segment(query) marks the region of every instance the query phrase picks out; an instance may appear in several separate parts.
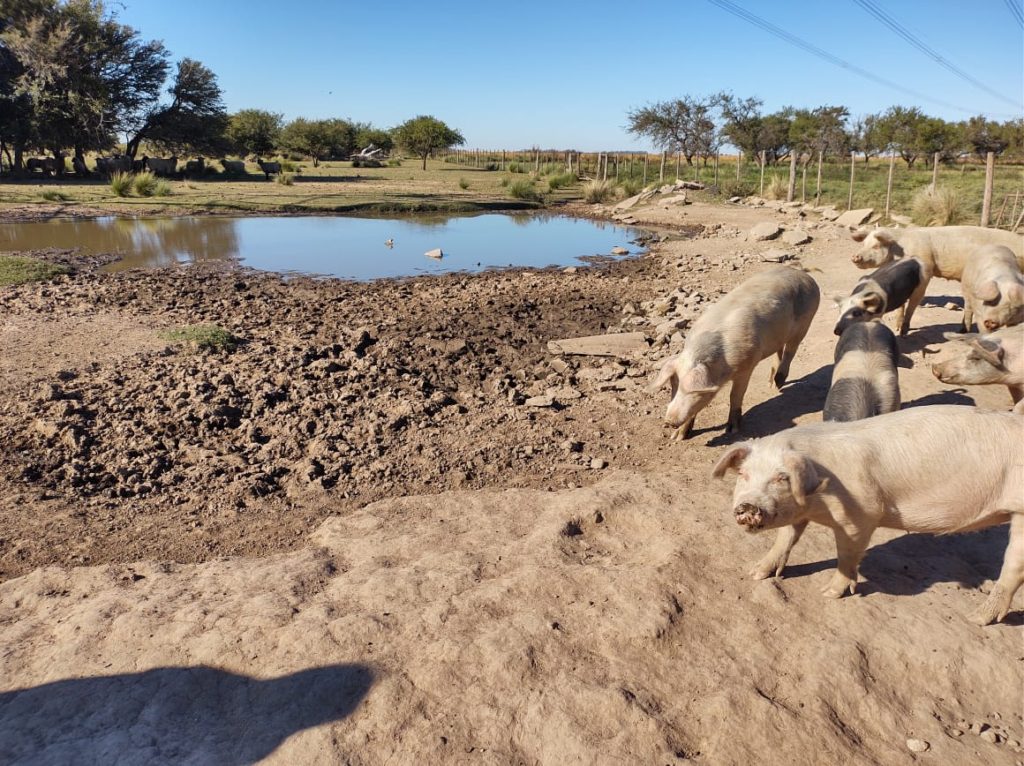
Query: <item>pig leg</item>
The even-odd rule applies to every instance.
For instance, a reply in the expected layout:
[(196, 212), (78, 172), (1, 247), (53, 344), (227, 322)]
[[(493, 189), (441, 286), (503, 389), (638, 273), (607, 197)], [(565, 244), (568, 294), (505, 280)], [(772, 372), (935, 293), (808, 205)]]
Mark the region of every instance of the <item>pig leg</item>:
[(730, 408), (726, 430), (727, 434), (738, 431), (741, 425), (742, 417), (742, 404), (753, 370), (753, 366), (737, 371), (733, 379), (730, 394)]
[(964, 303), (963, 330), (964, 333), (970, 333), (973, 322), (973, 306), (971, 300), (966, 294), (965, 290)]
[(873, 527), (868, 529), (853, 527), (842, 527), (838, 526), (833, 529), (837, 547), (837, 569), (828, 585), (821, 591), (826, 598), (840, 598), (848, 591), (854, 594), (857, 581), (859, 564), (864, 554), (873, 531)]
[(779, 368), (774, 374), (773, 382), (776, 388), (780, 389), (785, 384), (788, 377), (792, 361), (800, 345), (809, 329), (813, 316), (812, 312), (787, 340), (783, 349), (779, 354)]
[(982, 626), (1001, 621), (1009, 612), (1014, 594), (1024, 582), (1024, 515), (1017, 513), (1011, 514), (1009, 543), (1005, 553), (1000, 577), (993, 586), (984, 604), (972, 617), (975, 623)]
[(750, 577), (755, 580), (762, 580), (772, 576), (780, 576), (784, 569), (791, 551), (802, 535), (808, 524), (807, 520), (785, 527), (781, 527), (778, 531), (775, 543), (768, 553), (761, 559), (749, 573)]
[(914, 291), (906, 303), (902, 310), (902, 315), (899, 322), (899, 336), (906, 336), (909, 330), (911, 319), (915, 310), (923, 300), (928, 284), (928, 280), (922, 280), (922, 283)]
[(671, 437), (672, 440), (683, 440), (688, 439), (695, 423), (695, 415), (687, 419), (682, 425), (677, 428)]

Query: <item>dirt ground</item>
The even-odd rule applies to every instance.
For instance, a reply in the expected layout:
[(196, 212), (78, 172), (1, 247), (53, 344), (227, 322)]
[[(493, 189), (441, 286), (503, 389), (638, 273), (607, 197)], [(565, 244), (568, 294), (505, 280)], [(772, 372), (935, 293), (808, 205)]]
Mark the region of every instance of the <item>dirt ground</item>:
[[(965, 620), (1000, 567), (1006, 528), (944, 539), (888, 533), (878, 535), (864, 565), (860, 596), (824, 603), (817, 591), (835, 557), (830, 534), (811, 529), (782, 579), (751, 583), (744, 573), (769, 542), (739, 533), (725, 513), (729, 488), (708, 476), (724, 444), (725, 396), (701, 414), (692, 439), (672, 442), (660, 419), (667, 396), (644, 387), (703, 306), (784, 251), (818, 280), (824, 296), (847, 293), (861, 273), (848, 262), (856, 246), (841, 229), (797, 208), (695, 205), (630, 211), (662, 235), (646, 257), (588, 268), (423, 277), (366, 284), (294, 279), (238, 269), (185, 268), (108, 274), (68, 252), (39, 253), (77, 268), (53, 283), (0, 289), (0, 634), (0, 730), (0, 761), (279, 763), (747, 763), (756, 758), (797, 763), (1020, 763), (1024, 690), (1020, 610), (1005, 624), (981, 630)], [(767, 362), (749, 386), (742, 437), (754, 437), (819, 418), (829, 382), (835, 312), (826, 296), (782, 392), (770, 388)], [(960, 389), (938, 383), (928, 369), (945, 352), (941, 334), (959, 325), (959, 285), (935, 280), (906, 340), (900, 382), (904, 404), (965, 403), (1006, 410), (1011, 402), (1003, 387)], [(620, 330), (645, 332), (651, 345), (627, 359), (549, 354), (548, 340)], [(242, 339), (233, 352), (195, 352), (162, 339), (162, 329), (216, 322)], [(806, 245), (747, 241), (746, 231), (766, 219), (811, 235)]]

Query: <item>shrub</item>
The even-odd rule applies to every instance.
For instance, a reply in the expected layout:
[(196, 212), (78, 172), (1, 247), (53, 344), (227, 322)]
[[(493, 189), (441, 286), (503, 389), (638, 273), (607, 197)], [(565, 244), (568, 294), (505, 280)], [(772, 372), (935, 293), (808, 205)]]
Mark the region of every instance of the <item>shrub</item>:
[(959, 192), (951, 187), (939, 187), (934, 189), (929, 185), (916, 192), (911, 202), (911, 215), (916, 224), (928, 226), (942, 226), (954, 224), (963, 220), (965, 216), (965, 208), (963, 200)]
[(169, 196), (172, 192), (170, 183), (168, 181), (160, 179), (156, 183), (153, 188), (153, 196), (160, 197)]
[(68, 273), (67, 267), (27, 257), (0, 255), (0, 286), (13, 285), (36, 281), (46, 280), (58, 275)]
[(486, 171), (495, 171), (500, 170), (499, 163), (491, 161), (485, 164), (483, 169)]
[(275, 178), (276, 183), (286, 186), (291, 186), (294, 182), (294, 173), (286, 172), (282, 167), (282, 170)]
[(127, 197), (131, 190), (133, 182), (133, 178), (130, 173), (118, 172), (112, 175), (109, 183), (111, 191), (115, 196), (122, 197)]
[(627, 178), (620, 181), (618, 185), (620, 192), (623, 197), (631, 197), (639, 193), (643, 187), (641, 182), (636, 179)]
[(66, 201), (70, 197), (62, 192), (55, 190), (46, 190), (41, 193), (40, 196), (43, 200), (50, 201)]
[(401, 167), (401, 160), (397, 158), (392, 158), (387, 161), (387, 167)]
[(546, 162), (541, 165), (540, 172), (543, 175), (557, 174), (563, 171), (565, 167), (563, 163), (553, 162)]
[(510, 181), (509, 177), (505, 176), (507, 177), (502, 177), (499, 181), (499, 186), (503, 188), (507, 187), (509, 185)]
[(508, 187), (508, 192), (511, 197), (526, 201), (538, 202), (542, 201), (542, 197), (535, 187), (532, 180), (522, 179), (512, 182)]
[(755, 190), (754, 186), (750, 183), (742, 180), (731, 179), (721, 180), (721, 191), (723, 195), (728, 198), (735, 197), (746, 197), (752, 195)]
[(566, 172), (550, 176), (548, 180), (548, 185), (550, 190), (555, 190), (573, 185), (579, 180), (575, 174)]
[(788, 181), (784, 181), (780, 176), (773, 174), (771, 178), (765, 187), (763, 197), (769, 200), (778, 200), (785, 199), (788, 193)]
[(518, 161), (508, 162), (508, 172), (513, 173), (522, 173), (526, 172), (526, 168)]
[(238, 344), (238, 338), (225, 329), (217, 325), (189, 325), (160, 333), (160, 337), (171, 342), (184, 344), (195, 350), (234, 350)]
[(470, 185), (467, 179), (461, 176), (458, 182), (459, 187), (463, 190), (467, 190)]
[(602, 203), (612, 198), (614, 194), (614, 187), (613, 183), (607, 180), (592, 180), (583, 185), (582, 190), (585, 201), (589, 203)]
[(352, 160), (352, 167), (357, 168), (378, 168), (383, 167), (383, 164), (378, 160), (374, 158), (356, 158)]
[(282, 159), (280, 162), (282, 172), (295, 173), (299, 171), (299, 166), (297, 163), (287, 159)]
[(140, 196), (146, 197), (153, 196), (158, 180), (151, 172), (143, 172), (135, 176), (132, 185), (135, 193)]

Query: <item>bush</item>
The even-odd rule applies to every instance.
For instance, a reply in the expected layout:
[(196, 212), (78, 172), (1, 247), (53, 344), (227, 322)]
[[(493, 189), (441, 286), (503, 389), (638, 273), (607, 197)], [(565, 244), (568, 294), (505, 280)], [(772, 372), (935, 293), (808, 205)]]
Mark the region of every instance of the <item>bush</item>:
[(625, 197), (631, 197), (639, 193), (643, 187), (641, 182), (636, 179), (627, 178), (622, 180), (618, 183), (618, 187), (622, 196)]
[(538, 202), (542, 201), (542, 197), (535, 187), (532, 180), (522, 179), (512, 182), (508, 187), (508, 192), (511, 197), (526, 201)]
[(169, 196), (172, 192), (170, 183), (168, 181), (160, 179), (156, 183), (153, 188), (153, 196), (160, 197)]
[(41, 193), (40, 196), (43, 200), (50, 201), (66, 201), (70, 197), (62, 192), (55, 190), (46, 190)]
[(503, 188), (507, 187), (508, 186), (510, 182), (510, 178), (506, 176), (507, 177), (502, 177), (499, 181), (499, 186)]
[(111, 191), (115, 196), (122, 197), (128, 196), (131, 190), (133, 182), (133, 178), (130, 173), (118, 172), (112, 175), (109, 183)]
[(582, 188), (583, 196), (586, 202), (591, 203), (602, 203), (612, 198), (615, 190), (613, 183), (607, 180), (593, 180), (584, 184)]
[(356, 158), (352, 160), (352, 168), (378, 168), (383, 167), (383, 164), (378, 160), (374, 158)]
[(392, 158), (387, 161), (387, 167), (401, 167), (402, 163), (400, 159), (396, 158)]
[(132, 186), (136, 194), (143, 197), (153, 196), (158, 180), (155, 175), (148, 171), (136, 175), (133, 181)]
[(560, 173), (564, 171), (565, 167), (564, 163), (554, 162), (546, 162), (541, 165), (540, 172), (543, 175), (548, 175)]
[(470, 185), (467, 179), (461, 176), (458, 182), (459, 187), (463, 190), (467, 190)]
[(300, 166), (296, 162), (286, 159), (282, 159), (280, 162), (282, 172), (294, 173), (292, 174), (299, 172)]
[(182, 343), (196, 350), (234, 350), (238, 344), (238, 338), (225, 329), (217, 325), (191, 325), (170, 330), (160, 333), (160, 337), (171, 342)]
[(949, 187), (939, 187), (934, 189), (929, 185), (916, 192), (912, 200), (912, 218), (917, 225), (932, 226), (943, 226), (957, 223), (965, 219), (965, 206), (959, 191)]
[(499, 163), (491, 161), (493, 162), (488, 162), (484, 165), (483, 169), (486, 171), (496, 171), (500, 169)]
[(286, 186), (291, 186), (294, 182), (294, 173), (286, 172), (282, 167), (282, 170), (275, 178), (276, 183)]
[(773, 174), (770, 180), (766, 185), (764, 191), (764, 198), (771, 200), (780, 200), (785, 199), (788, 193), (788, 181), (784, 181), (780, 176)]
[(58, 275), (68, 273), (67, 267), (27, 257), (0, 255), (0, 286), (13, 285), (30, 282), (46, 280)]
[(575, 174), (567, 172), (550, 176), (548, 180), (549, 189), (553, 191), (562, 188), (576, 184), (578, 180), (577, 176)]
[(755, 191), (753, 184), (742, 180), (731, 179), (721, 180), (721, 191), (723, 195), (728, 198), (735, 197), (744, 197), (751, 196)]
[(517, 161), (512, 162), (508, 163), (508, 172), (513, 173), (523, 173), (527, 172), (524, 165)]

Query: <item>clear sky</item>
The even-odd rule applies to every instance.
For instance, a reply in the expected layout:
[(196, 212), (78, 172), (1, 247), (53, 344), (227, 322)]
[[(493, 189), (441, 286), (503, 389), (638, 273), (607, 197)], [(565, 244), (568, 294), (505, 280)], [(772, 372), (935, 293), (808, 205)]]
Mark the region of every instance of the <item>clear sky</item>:
[(463, 132), (469, 148), (562, 148), (624, 150), (648, 148), (625, 131), (628, 109), (688, 94), (696, 96), (727, 90), (741, 97), (758, 96), (768, 112), (787, 106), (846, 105), (854, 117), (883, 110), (892, 105), (917, 106), (930, 115), (956, 121), (980, 113), (1001, 121), (1022, 116), (1024, 93), (1024, 31), (1008, 5), (1022, 0), (875, 0), (871, 2), (947, 63), (1004, 98), (999, 98), (951, 72), (874, 17), (854, 0), (729, 0), (734, 4), (847, 64), (916, 92), (914, 96), (871, 80), (793, 45), (705, 0), (658, 0), (569, 2), (525, 0), (511, 3), (448, 1), (347, 2), (340, 0), (118, 0), (107, 5), (146, 39), (162, 39), (174, 58), (197, 58), (217, 73), (229, 111), (252, 107), (312, 118), (342, 117), (390, 127), (419, 114), (432, 114)]

